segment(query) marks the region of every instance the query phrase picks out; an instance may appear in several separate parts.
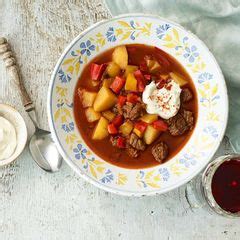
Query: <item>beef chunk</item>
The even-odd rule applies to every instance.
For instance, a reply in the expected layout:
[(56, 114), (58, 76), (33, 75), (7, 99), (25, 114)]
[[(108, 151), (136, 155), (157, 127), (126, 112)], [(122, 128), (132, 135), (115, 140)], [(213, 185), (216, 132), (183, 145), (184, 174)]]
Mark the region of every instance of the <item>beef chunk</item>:
[(134, 120), (138, 118), (144, 114), (145, 109), (145, 105), (140, 103), (137, 103), (135, 104), (127, 102), (123, 107), (122, 110), (123, 110), (123, 114), (124, 118), (132, 120)]
[(194, 126), (194, 119), (193, 112), (185, 110), (183, 110), (182, 114), (184, 118), (187, 123), (188, 126), (190, 130), (192, 130)]
[(152, 147), (152, 153), (156, 161), (160, 162), (161, 163), (168, 155), (168, 148), (167, 144), (163, 142), (160, 142), (156, 144)]
[(134, 149), (144, 151), (146, 147), (146, 145), (135, 133), (131, 133), (131, 134), (128, 140), (129, 145), (133, 147)]
[(118, 105), (116, 105), (112, 108), (112, 112), (116, 114), (117, 116), (118, 114)]
[(181, 100), (182, 102), (186, 102), (190, 101), (193, 97), (193, 95), (191, 91), (189, 90), (191, 89), (185, 88), (183, 90), (182, 88), (181, 95)]
[(120, 108), (119, 104), (116, 104), (112, 109), (113, 113), (115, 113), (117, 115), (123, 115), (123, 111), (121, 107)]
[(126, 150), (127, 154), (131, 157), (135, 158), (139, 156), (139, 151), (136, 149), (130, 146), (128, 146)]
[(189, 111), (185, 110), (183, 110), (173, 117), (167, 120), (166, 120), (170, 134), (174, 136), (182, 135), (184, 133), (188, 130), (192, 130), (194, 124), (194, 120), (193, 113)]
[(182, 115), (183, 114), (178, 113), (178, 114), (168, 120), (167, 119), (168, 127), (170, 134), (174, 136), (181, 135), (188, 130), (188, 125), (186, 121)]

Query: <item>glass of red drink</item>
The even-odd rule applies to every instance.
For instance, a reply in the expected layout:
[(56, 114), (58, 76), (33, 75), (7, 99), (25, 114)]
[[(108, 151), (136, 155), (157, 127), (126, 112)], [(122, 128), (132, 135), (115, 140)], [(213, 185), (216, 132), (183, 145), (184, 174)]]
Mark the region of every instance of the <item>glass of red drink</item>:
[(186, 188), (186, 197), (188, 201), (192, 208), (204, 207), (206, 206), (212, 212), (228, 217), (240, 217), (240, 155), (234, 154), (219, 157), (210, 163), (202, 174), (188, 184)]

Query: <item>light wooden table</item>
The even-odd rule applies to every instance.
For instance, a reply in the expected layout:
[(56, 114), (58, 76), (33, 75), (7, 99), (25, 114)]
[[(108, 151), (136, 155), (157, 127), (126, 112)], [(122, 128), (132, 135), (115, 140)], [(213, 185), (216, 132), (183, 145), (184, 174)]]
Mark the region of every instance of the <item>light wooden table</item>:
[[(210, 215), (202, 209), (193, 212), (189, 207), (184, 196), (184, 187), (160, 196), (141, 198), (130, 198), (114, 195), (100, 190), (81, 179), (64, 163), (61, 171), (55, 174), (48, 174), (39, 169), (31, 158), (27, 147), (23, 154), (13, 165), (0, 169), (0, 240), (14, 239), (18, 240), (33, 239), (56, 240), (89, 239), (159, 239), (163, 240), (168, 239), (180, 240), (185, 239), (228, 239), (232, 240), (240, 238), (239, 220), (232, 220)], [(18, 59), (26, 87), (36, 105), (41, 127), (48, 129), (46, 107), (46, 101), (48, 85), (52, 70), (61, 52), (74, 36), (96, 21), (111, 17), (101, 0), (59, 1), (40, 1), (28, 0), (16, 1), (0, 0), (0, 35), (8, 38)], [(23, 115), (27, 123), (30, 136), (33, 131), (33, 127), (22, 107), (19, 95), (8, 80), (5, 70), (1, 61), (0, 66), (0, 102), (9, 103), (18, 109)], [(223, 143), (217, 155), (229, 150)]]

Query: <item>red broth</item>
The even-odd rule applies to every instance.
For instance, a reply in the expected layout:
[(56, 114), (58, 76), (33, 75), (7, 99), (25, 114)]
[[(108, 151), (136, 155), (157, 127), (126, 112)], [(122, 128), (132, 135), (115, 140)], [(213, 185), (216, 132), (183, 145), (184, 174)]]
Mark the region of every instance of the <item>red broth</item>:
[(222, 163), (216, 171), (213, 177), (212, 182), (212, 193), (214, 197), (214, 198), (220, 207), (226, 211), (234, 213), (240, 212), (240, 159), (232, 159), (232, 160)]
[[(92, 140), (91, 136), (96, 123), (89, 123), (86, 118), (85, 114), (85, 110), (82, 105), (78, 93), (78, 88), (84, 88), (90, 91), (98, 91), (99, 87), (92, 87), (90, 73), (90, 63), (96, 63), (100, 64), (112, 61), (112, 53), (114, 49), (110, 49), (102, 53), (93, 59), (84, 69), (77, 83), (74, 95), (74, 115), (76, 123), (81, 135), (85, 142), (92, 151), (106, 161), (112, 164), (125, 168), (135, 169), (152, 167), (160, 164), (154, 158), (151, 152), (151, 149), (154, 143), (148, 146), (145, 151), (143, 151), (139, 157), (133, 158), (128, 155), (124, 149), (120, 149), (113, 147), (109, 140), (109, 137), (102, 140)], [(167, 59), (170, 64), (167, 68), (163, 69), (162, 74), (174, 71), (182, 75), (188, 82), (186, 86), (190, 89), (194, 96), (193, 100), (183, 104), (184, 109), (192, 111), (194, 113), (195, 123), (196, 125), (198, 111), (197, 100), (197, 96), (195, 88), (191, 78), (186, 71), (176, 59), (166, 53), (160, 50), (156, 53), (156, 49), (150, 46), (139, 44), (132, 45), (126, 45), (128, 50), (129, 57), (128, 64), (135, 65), (139, 65), (146, 55), (156, 55), (161, 51), (161, 56), (166, 59)], [(193, 130), (191, 130), (180, 136), (172, 136), (168, 131), (160, 134), (159, 140), (166, 142), (169, 148), (169, 154), (167, 158), (164, 162), (167, 161), (173, 157), (180, 151), (190, 138)]]

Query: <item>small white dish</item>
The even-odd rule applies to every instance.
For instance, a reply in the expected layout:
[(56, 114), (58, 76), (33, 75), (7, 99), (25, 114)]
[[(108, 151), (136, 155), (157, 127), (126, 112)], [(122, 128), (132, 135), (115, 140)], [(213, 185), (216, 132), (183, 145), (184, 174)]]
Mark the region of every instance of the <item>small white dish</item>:
[(3, 160), (0, 160), (0, 167), (10, 164), (12, 162), (17, 159), (17, 158), (23, 151), (26, 145), (27, 139), (27, 130), (25, 122), (23, 118), (18, 111), (9, 105), (0, 103), (0, 116), (6, 118), (8, 121), (12, 123), (15, 129), (17, 137), (17, 145), (15, 150), (11, 157)]

